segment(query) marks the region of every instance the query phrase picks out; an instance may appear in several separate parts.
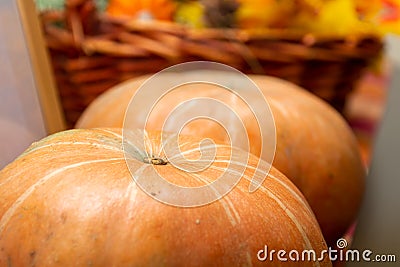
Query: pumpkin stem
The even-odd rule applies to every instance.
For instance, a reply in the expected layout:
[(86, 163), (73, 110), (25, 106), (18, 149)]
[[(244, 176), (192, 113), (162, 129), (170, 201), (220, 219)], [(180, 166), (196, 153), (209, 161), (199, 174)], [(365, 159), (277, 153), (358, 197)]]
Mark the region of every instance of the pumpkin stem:
[(156, 165), (165, 165), (169, 162), (166, 160), (161, 158), (153, 157), (145, 157), (143, 160), (144, 163)]

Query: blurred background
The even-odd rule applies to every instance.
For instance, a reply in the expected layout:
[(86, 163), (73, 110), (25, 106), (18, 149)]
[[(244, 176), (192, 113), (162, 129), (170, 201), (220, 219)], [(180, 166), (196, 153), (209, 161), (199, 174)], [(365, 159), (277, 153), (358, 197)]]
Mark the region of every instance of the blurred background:
[[(45, 95), (52, 91), (56, 95), (45, 101), (47, 106), (57, 106), (61, 114), (45, 127), (72, 128), (84, 110), (96, 97), (109, 88), (123, 81), (143, 74), (156, 72), (168, 66), (181, 62), (196, 60), (209, 60), (228, 64), (246, 73), (264, 74), (279, 77), (296, 83), (327, 101), (344, 116), (357, 134), (365, 161), (369, 163), (372, 138), (383, 112), (392, 67), (385, 51), (385, 36), (399, 32), (399, 3), (395, 0), (376, 0), (368, 2), (353, 0), (288, 0), (284, 1), (266, 0), (229, 1), (211, 0), (192, 1), (188, 0), (129, 1), (117, 0), (66, 0), (55, 0), (13, 1), (2, 1), (2, 13), (9, 14), (3, 18), (2, 30), (8, 41), (2, 44), (2, 57), (16, 63), (21, 56), (26, 62), (28, 54), (34, 55), (39, 54), (29, 50), (44, 48), (40, 55), (48, 55), (48, 69), (41, 67), (47, 64), (32, 64), (32, 76), (27, 78), (31, 84), (34, 79), (40, 80), (34, 72), (48, 73), (47, 88)], [(13, 63), (28, 68), (15, 73), (29, 73), (28, 65)], [(46, 117), (49, 112), (33, 112), (39, 117)], [(29, 37), (34, 40), (35, 48), (30, 47)], [(3, 165), (13, 157), (4, 156)], [(9, 97), (11, 90), (1, 92)], [(22, 94), (18, 104), (24, 103)], [(144, 27), (142, 22), (153, 22)], [(3, 86), (11, 88), (10, 81)], [(32, 37), (32, 26), (36, 31)], [(14, 107), (9, 113), (16, 112)], [(7, 75), (11, 80), (14, 75)], [(30, 101), (36, 96), (29, 96)], [(43, 128), (39, 135), (43, 135)]]
[[(1, 153), (0, 168), (12, 161), (31, 143), (53, 132), (72, 128), (86, 107), (103, 92), (124, 81), (144, 74), (153, 73), (177, 63), (196, 60), (209, 60), (228, 64), (246, 73), (271, 75), (296, 83), (328, 102), (342, 114), (356, 134), (365, 164), (369, 168), (372, 157), (376, 134), (383, 121), (389, 91), (398, 89), (400, 85), (393, 81), (399, 74), (392, 56), (400, 52), (399, 42), (394, 41), (400, 32), (400, 1), (396, 0), (291, 0), (278, 1), (272, 0), (206, 0), (202, 1), (178, 0), (137, 1), (107, 0), (92, 1), (88, 0), (19, 0), (1, 0), (0, 5), (0, 55), (1, 63), (0, 100), (0, 149)], [(391, 53), (387, 52), (388, 41), (391, 46)]]

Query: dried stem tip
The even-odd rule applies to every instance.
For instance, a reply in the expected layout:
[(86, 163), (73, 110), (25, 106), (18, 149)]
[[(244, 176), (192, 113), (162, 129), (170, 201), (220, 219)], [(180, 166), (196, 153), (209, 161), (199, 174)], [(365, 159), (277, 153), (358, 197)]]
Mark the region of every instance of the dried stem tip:
[(161, 158), (153, 157), (145, 157), (143, 160), (144, 163), (156, 165), (165, 165), (169, 162)]

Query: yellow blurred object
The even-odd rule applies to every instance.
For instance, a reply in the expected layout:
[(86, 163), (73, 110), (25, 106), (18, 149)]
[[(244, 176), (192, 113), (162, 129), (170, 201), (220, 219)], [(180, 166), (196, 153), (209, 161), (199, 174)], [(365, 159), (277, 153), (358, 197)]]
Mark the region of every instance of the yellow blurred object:
[(302, 10), (306, 12), (314, 13), (314, 14), (318, 13), (319, 9), (328, 1), (331, 1), (329, 0), (285, 0), (294, 3), (296, 9), (301, 12)]
[(210, 27), (225, 27), (224, 23), (208, 23), (212, 19), (217, 22), (222, 20), (230, 14), (220, 3), (238, 3), (239, 7), (231, 16), (233, 26), (244, 29), (266, 28), (271, 29), (289, 29), (327, 36), (344, 36), (362, 34), (380, 34), (395, 33), (400, 34), (400, 0), (276, 0), (215, 0), (215, 7), (206, 8), (206, 0), (110, 0), (106, 12), (114, 16), (128, 16), (132, 18), (149, 20), (153, 19), (160, 20), (170, 20), (196, 29)]
[(188, 2), (183, 2), (178, 4), (174, 18), (174, 22), (175, 21), (180, 24), (186, 25), (193, 28), (203, 28), (204, 26), (203, 13), (204, 15), (204, 6), (198, 1), (186, 1)]
[(379, 13), (382, 8), (382, 0), (367, 0), (369, 1), (363, 0), (353, 0), (355, 5), (355, 8), (360, 17), (361, 20), (374, 20)]
[(379, 12), (378, 21), (379, 29), (382, 33), (383, 34), (389, 33), (400, 34), (400, 0), (381, 0), (382, 2), (382, 9), (380, 13)]
[(331, 0), (325, 2), (319, 9), (317, 14), (305, 13), (300, 13), (294, 20), (294, 27), (309, 31), (318, 34), (344, 36), (359, 33), (371, 32), (374, 28), (372, 24), (373, 23), (361, 21), (357, 12), (355, 4), (353, 1), (345, 0)]
[(278, 1), (280, 0), (239, 0), (240, 6), (238, 10), (237, 19), (239, 27), (247, 29), (252, 28), (266, 28), (270, 27), (275, 28), (283, 28), (288, 26), (290, 22), (291, 16), (294, 10), (294, 1), (290, 0)]
[(110, 0), (106, 10), (107, 13), (113, 16), (127, 16), (132, 17), (138, 19), (147, 19), (168, 20), (172, 20), (175, 9), (175, 2), (172, 0)]

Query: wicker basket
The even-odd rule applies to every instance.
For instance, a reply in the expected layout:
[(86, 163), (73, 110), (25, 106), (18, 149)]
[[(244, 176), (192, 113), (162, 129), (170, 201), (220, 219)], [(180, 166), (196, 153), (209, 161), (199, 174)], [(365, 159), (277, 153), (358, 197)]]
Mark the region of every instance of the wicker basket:
[(309, 34), (280, 30), (260, 30), (248, 31), (236, 29), (216, 29), (194, 30), (174, 23), (153, 21), (147, 22), (112, 18), (97, 12), (93, 1), (77, 0), (67, 0), (64, 11), (44, 11), (41, 15), (46, 40), (68, 126), (72, 127), (86, 107), (100, 94), (111, 87), (123, 81), (136, 76), (159, 71), (166, 67), (183, 62), (198, 60), (208, 60), (227, 64), (245, 73), (266, 74), (289, 80), (303, 87), (324, 99), (341, 112), (347, 97), (368, 65), (381, 54), (383, 45), (380, 38), (372, 35), (354, 36), (348, 38), (318, 37)]

